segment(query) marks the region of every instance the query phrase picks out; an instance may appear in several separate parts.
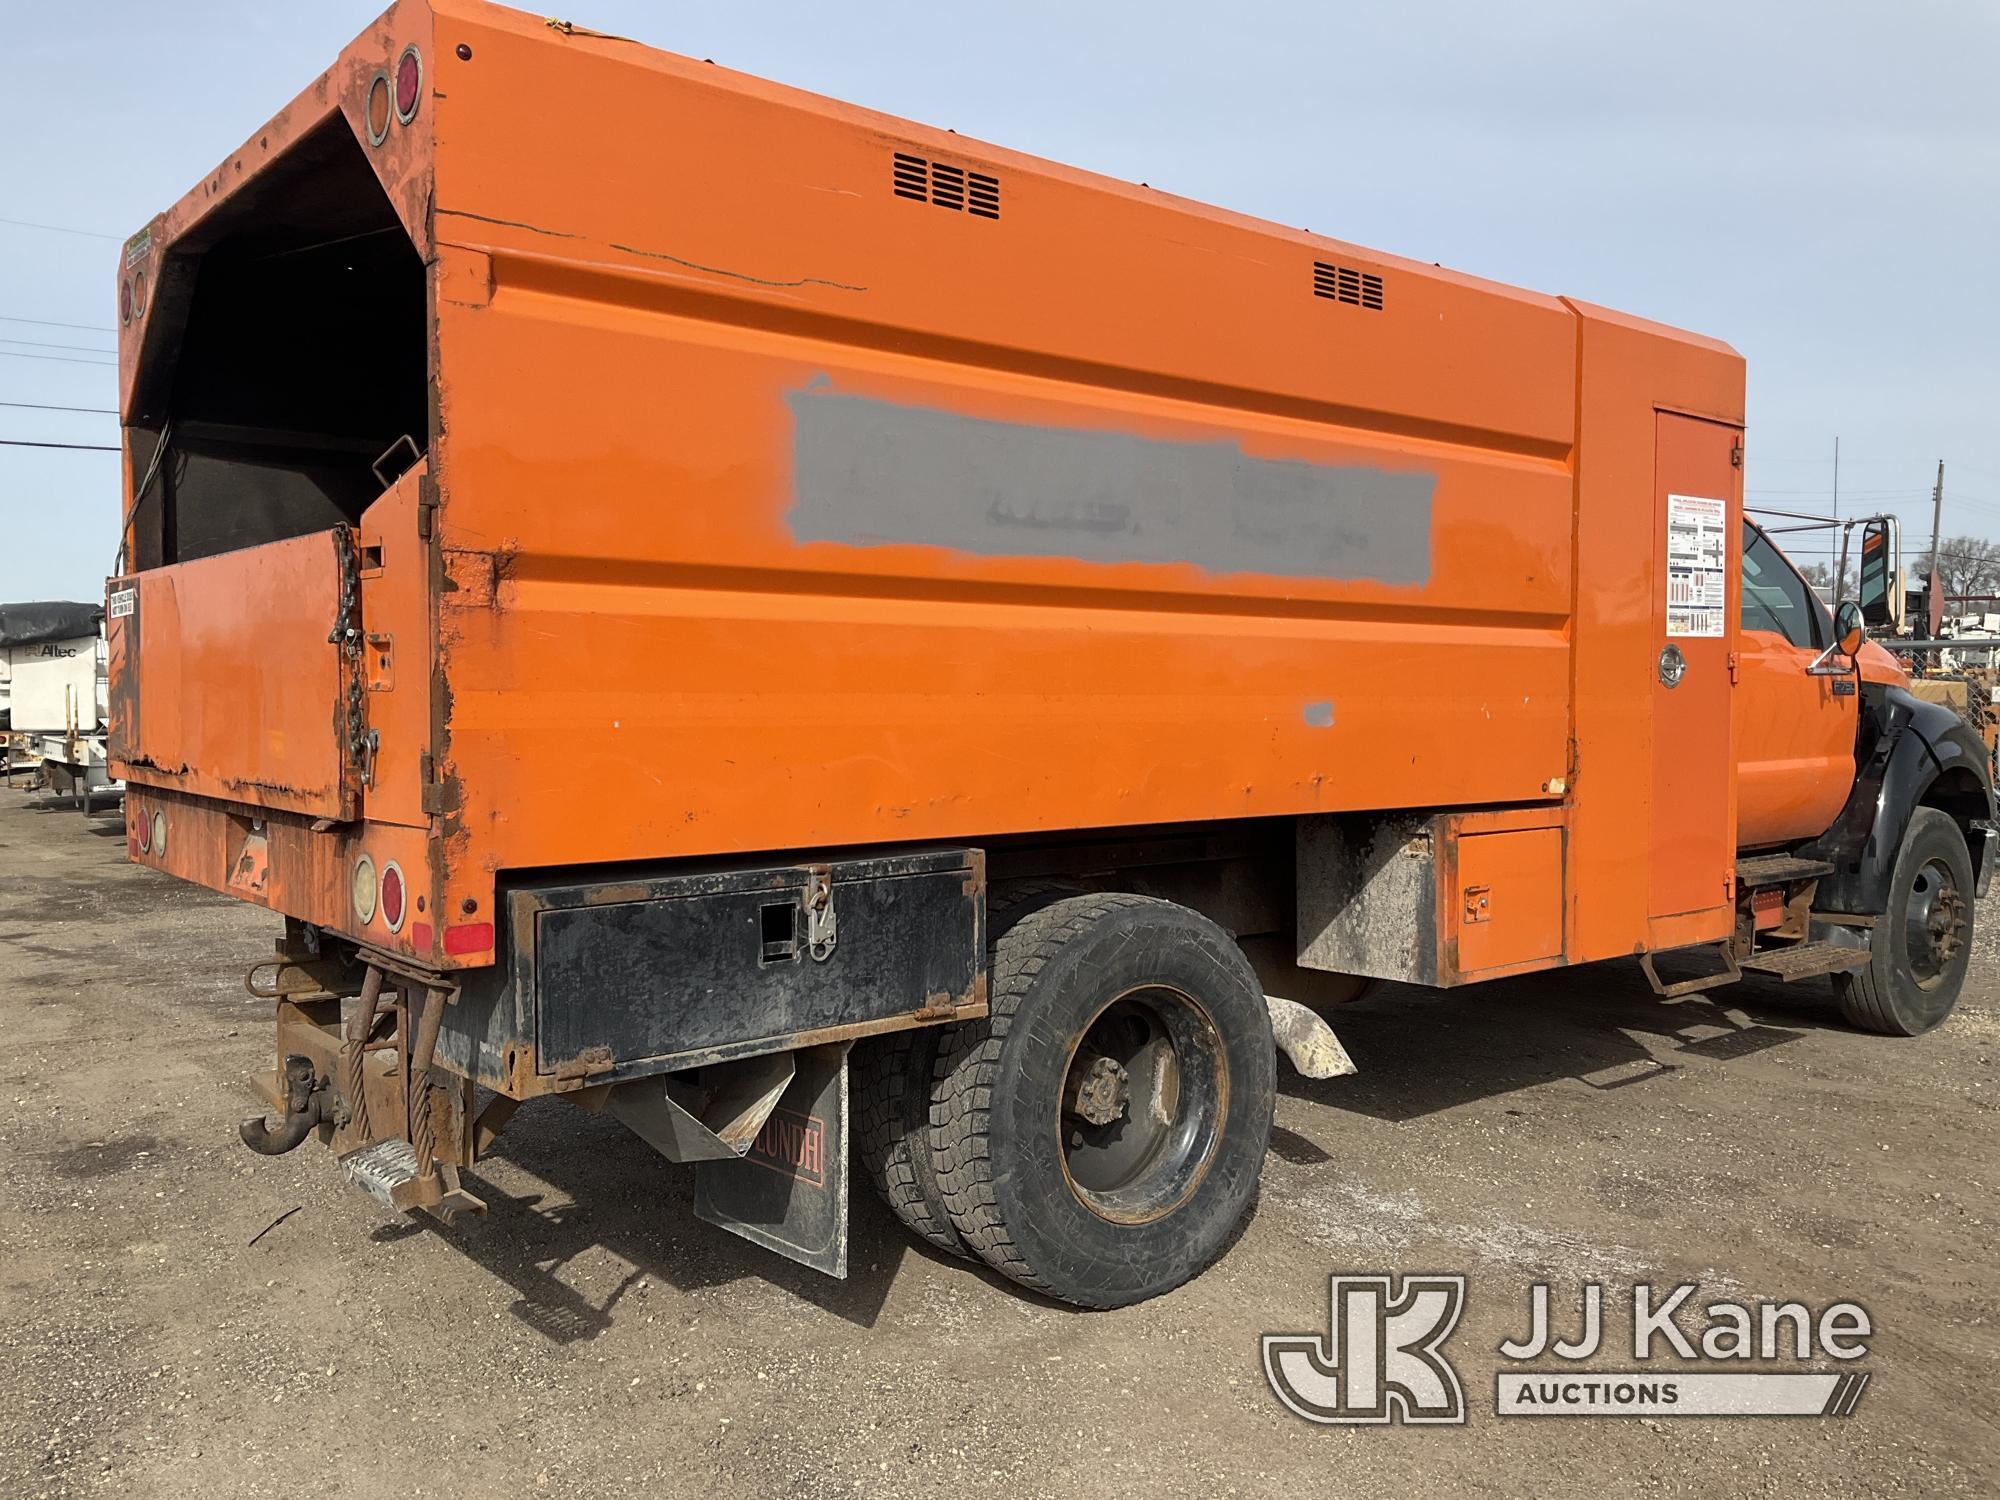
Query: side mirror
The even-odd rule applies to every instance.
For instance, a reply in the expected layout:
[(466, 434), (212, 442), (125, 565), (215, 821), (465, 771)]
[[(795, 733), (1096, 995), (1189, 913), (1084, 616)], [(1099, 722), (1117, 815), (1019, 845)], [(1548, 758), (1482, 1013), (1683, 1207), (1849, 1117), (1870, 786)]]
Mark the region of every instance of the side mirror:
[(1900, 529), (1898, 518), (1885, 516), (1868, 521), (1863, 529), (1858, 586), (1860, 610), (1865, 625), (1900, 630), (1903, 622), (1904, 600), (1901, 584)]
[(1865, 640), (1865, 626), (1861, 606), (1851, 599), (1839, 604), (1834, 617), (1834, 639), (1807, 667), (1807, 674), (1816, 677), (1847, 677), (1856, 669), (1855, 655)]
[(1855, 600), (1846, 600), (1841, 603), (1835, 613), (1834, 622), (1835, 643), (1840, 654), (1853, 659), (1865, 640), (1866, 624), (1862, 607)]

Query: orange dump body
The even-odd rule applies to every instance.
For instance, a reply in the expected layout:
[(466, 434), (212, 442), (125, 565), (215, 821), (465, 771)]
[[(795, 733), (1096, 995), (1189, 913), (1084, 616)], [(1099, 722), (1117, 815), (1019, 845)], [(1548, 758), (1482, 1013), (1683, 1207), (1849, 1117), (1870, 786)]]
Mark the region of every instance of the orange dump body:
[[(129, 563), (111, 585), (116, 772), (129, 782), (133, 856), (435, 968), (492, 963), (496, 885), (506, 872), (1376, 809), (1509, 808), (1524, 840), (1476, 857), (1560, 890), (1527, 931), (1468, 934), (1500, 966), (1576, 961), (1727, 936), (1738, 825), (1733, 713), (1744, 366), (1716, 341), (1250, 219), (472, 0), (403, 1), (122, 256)], [(1669, 634), (1669, 498), (1714, 501), (1728, 561), (1694, 633)], [(407, 884), (407, 910), (361, 917), (353, 884), (359, 859)], [(1656, 668), (1671, 643), (1688, 671), (1670, 690)]]

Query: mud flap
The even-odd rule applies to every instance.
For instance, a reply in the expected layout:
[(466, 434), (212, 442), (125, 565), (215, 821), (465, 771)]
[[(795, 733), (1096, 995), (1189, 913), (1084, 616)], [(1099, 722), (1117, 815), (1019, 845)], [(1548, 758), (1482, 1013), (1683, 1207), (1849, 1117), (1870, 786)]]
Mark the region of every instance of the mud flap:
[(849, 1107), (847, 1062), (851, 1041), (796, 1050), (796, 1072), (741, 1160), (707, 1160), (696, 1163), (695, 1216), (824, 1274), (844, 1279), (847, 1272), (849, 1159), (846, 1143)]

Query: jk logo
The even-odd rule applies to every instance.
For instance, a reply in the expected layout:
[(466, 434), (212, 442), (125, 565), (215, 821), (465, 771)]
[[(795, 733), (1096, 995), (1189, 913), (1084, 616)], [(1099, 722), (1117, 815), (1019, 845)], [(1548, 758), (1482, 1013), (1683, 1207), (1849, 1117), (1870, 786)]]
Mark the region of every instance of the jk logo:
[(1465, 1400), (1457, 1373), (1440, 1351), (1462, 1314), (1466, 1285), (1465, 1276), (1405, 1276), (1395, 1296), (1390, 1276), (1331, 1276), (1328, 1335), (1270, 1334), (1261, 1339), (1266, 1379), (1278, 1397), (1295, 1414), (1317, 1423), (1465, 1423)]

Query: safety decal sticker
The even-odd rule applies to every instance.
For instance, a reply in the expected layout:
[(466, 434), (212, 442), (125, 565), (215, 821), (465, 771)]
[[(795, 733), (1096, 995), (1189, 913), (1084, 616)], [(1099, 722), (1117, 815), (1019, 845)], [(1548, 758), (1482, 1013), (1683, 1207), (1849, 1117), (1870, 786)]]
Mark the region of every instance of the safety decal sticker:
[(109, 618), (115, 619), (129, 617), (135, 613), (137, 593), (136, 589), (112, 591), (109, 596), (107, 613)]
[(1722, 637), (1725, 633), (1727, 536), (1727, 502), (1720, 499), (1670, 494), (1667, 498), (1667, 637)]

